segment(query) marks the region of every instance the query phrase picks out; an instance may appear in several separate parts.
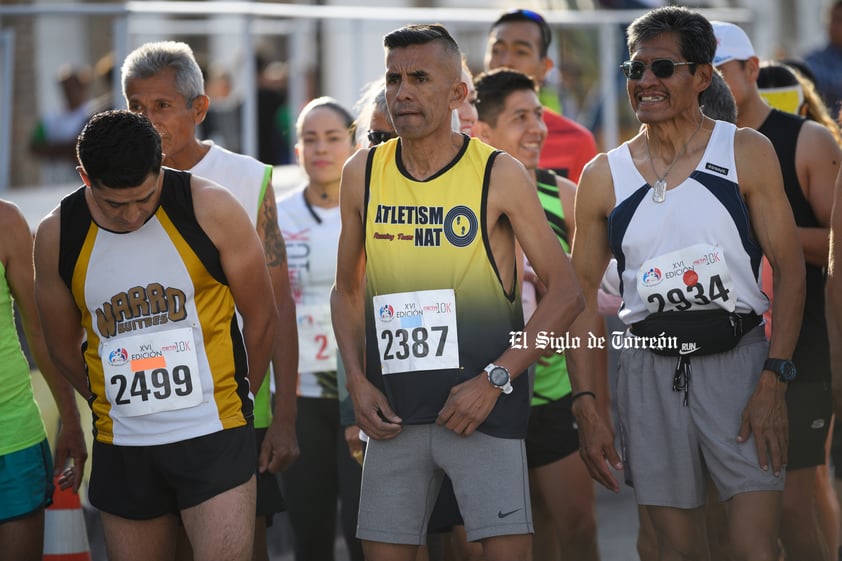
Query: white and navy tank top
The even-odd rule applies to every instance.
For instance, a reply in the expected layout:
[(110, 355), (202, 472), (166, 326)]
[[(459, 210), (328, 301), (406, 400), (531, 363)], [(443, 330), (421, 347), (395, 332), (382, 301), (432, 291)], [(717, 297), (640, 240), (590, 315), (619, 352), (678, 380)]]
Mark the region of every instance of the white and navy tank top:
[(734, 151), (735, 125), (717, 120), (704, 154), (693, 173), (679, 185), (667, 191), (665, 201), (658, 203), (653, 200), (652, 189), (634, 164), (627, 142), (607, 153), (615, 194), (615, 206), (608, 218), (609, 244), (618, 264), (623, 302), (618, 316), (628, 325), (641, 321), (651, 313), (672, 310), (683, 311), (721, 308), (733, 312), (762, 314), (768, 307), (768, 299), (760, 287), (761, 248), (753, 236), (748, 209), (739, 189)]

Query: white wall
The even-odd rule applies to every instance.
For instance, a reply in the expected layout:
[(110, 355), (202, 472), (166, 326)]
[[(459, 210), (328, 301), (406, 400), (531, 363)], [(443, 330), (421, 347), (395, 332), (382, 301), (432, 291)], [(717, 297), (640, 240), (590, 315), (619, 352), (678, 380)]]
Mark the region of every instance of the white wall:
[(760, 59), (775, 57), (783, 51), (789, 56), (802, 56), (811, 49), (822, 45), (827, 41), (825, 17), (830, 0), (745, 0), (741, 3), (756, 15), (750, 29), (750, 36)]
[[(383, 76), (385, 67), (383, 44), (383, 36), (394, 29), (411, 22), (401, 21), (353, 21), (325, 20), (322, 27), (323, 49), (325, 57), (322, 72), (322, 81), (324, 93), (335, 97), (347, 108), (351, 108), (360, 96), (362, 88), (365, 84)], [(384, 10), (400, 6), (411, 6), (408, 0), (374, 0), (365, 4), (369, 6), (382, 6)], [(352, 0), (330, 0), (330, 5), (349, 6), (359, 5), (359, 2)]]
[[(38, 39), (35, 43), (36, 47), (36, 58), (33, 62), (40, 71), (37, 75), (38, 109), (40, 113), (64, 106), (64, 99), (56, 80), (58, 70), (66, 63), (75, 66), (92, 65), (94, 61), (89, 60), (87, 34), (89, 27), (85, 17), (63, 16), (44, 16), (35, 19), (34, 33)], [(35, 4), (63, 4), (63, 0), (35, 0)]]

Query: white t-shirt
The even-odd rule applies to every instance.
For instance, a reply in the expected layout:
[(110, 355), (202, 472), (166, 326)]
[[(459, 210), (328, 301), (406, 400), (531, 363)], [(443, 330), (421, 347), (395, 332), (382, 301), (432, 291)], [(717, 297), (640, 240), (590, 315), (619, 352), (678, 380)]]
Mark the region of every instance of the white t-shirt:
[(286, 243), (291, 287), (296, 304), (299, 338), (299, 378), (298, 395), (302, 397), (330, 397), (334, 391), (338, 352), (330, 320), (330, 293), (335, 277), (339, 234), (341, 225), (339, 207), (323, 208), (308, 204), (305, 198), (303, 188), (299, 188), (277, 199), (279, 225)]

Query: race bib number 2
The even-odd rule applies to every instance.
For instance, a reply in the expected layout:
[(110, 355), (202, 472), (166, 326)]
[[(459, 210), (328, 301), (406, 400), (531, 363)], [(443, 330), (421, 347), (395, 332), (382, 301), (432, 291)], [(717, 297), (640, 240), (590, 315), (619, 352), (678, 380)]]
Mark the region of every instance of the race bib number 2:
[(327, 304), (320, 306), (296, 304), (296, 311), (298, 318), (299, 366), (299, 372), (323, 372), (337, 370), (337, 351), (335, 339), (332, 330), (330, 308)]
[(382, 374), (390, 374), (413, 371), (459, 368), (458, 338), (457, 334), (455, 292), (451, 289), (388, 294), (373, 297), (373, 302), (375, 322)]
[(120, 338), (101, 344), (100, 353), (103, 367), (106, 396), (114, 411), (125, 417), (141, 416), (161, 411), (192, 407), (202, 402), (202, 390), (192, 328), (183, 328)]
[(733, 284), (722, 247), (705, 244), (697, 244), (681, 250), (662, 255), (646, 261), (639, 270), (637, 288), (639, 294), (650, 312), (681, 311), (721, 308), (733, 313), (737, 301), (735, 288)]

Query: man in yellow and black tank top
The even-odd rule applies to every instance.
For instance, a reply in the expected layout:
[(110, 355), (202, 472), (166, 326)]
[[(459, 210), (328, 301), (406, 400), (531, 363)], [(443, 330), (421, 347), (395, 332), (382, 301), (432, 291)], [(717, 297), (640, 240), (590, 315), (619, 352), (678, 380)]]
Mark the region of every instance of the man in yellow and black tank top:
[[(417, 546), (425, 542), (427, 521), (443, 472), (451, 478), (465, 521), (468, 540), (483, 540), (484, 555), (491, 561), (528, 558), (532, 529), (523, 446), (528, 410), (528, 390), (523, 373), (540, 354), (529, 339), (531, 330), (563, 333), (582, 308), (579, 289), (569, 263), (545, 219), (530, 177), (515, 159), (450, 129), (450, 115), (466, 96), (458, 45), (440, 24), (401, 27), (386, 36), (386, 100), (398, 138), (374, 149), (359, 150), (344, 166), (341, 191), (342, 230), (339, 243), (337, 277), (332, 296), (332, 318), (359, 426), (370, 438), (364, 463), (358, 531), (368, 560), (414, 559)], [(517, 238), (548, 289), (529, 323), (521, 329), (515, 243)]]
[(54, 363), (91, 405), (95, 428), (89, 501), (101, 511), (109, 554), (114, 559), (159, 559), (171, 557), (180, 518), (198, 559), (251, 559), (255, 506), (255, 445), (252, 389), (260, 386), (269, 362), (275, 326), (270, 280), (261, 247), (248, 216), (228, 191), (204, 178), (162, 167), (161, 137), (147, 118), (124, 110), (94, 115), (80, 135), (77, 146), (84, 186), (68, 196), (39, 226), (35, 246), (37, 304)]
[[(365, 228), (367, 301), (377, 302), (377, 306), (367, 306), (366, 339), (382, 343), (366, 347), (367, 377), (384, 390), (397, 414), (408, 424), (434, 423), (452, 387), (477, 375), (493, 357), (499, 356), (509, 345), (509, 332), (522, 330), (523, 324), (519, 290), (514, 285), (502, 286), (480, 221), (487, 194), (486, 176), (498, 152), (486, 144), (464, 137), (464, 144), (448, 169), (420, 183), (403, 173), (397, 155), (400, 145), (396, 138), (370, 151)], [(501, 397), (479, 430), (500, 437), (520, 437), (525, 433), (529, 401), (526, 375), (513, 379), (514, 393)], [(387, 295), (412, 292), (420, 294), (419, 304)], [(423, 298), (424, 291), (445, 290), (454, 294)]]

